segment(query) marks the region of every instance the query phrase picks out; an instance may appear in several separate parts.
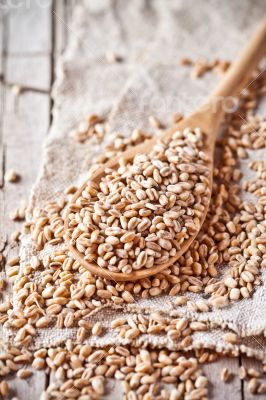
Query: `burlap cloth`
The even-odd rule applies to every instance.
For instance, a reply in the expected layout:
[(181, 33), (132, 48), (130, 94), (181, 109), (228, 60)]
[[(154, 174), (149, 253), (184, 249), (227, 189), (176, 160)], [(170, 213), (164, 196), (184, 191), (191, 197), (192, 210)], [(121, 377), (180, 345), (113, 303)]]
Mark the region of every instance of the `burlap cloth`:
[[(80, 145), (68, 137), (69, 131), (91, 111), (104, 116), (110, 113), (109, 120), (112, 131), (120, 131), (127, 135), (136, 127), (149, 130), (148, 115), (156, 115), (162, 122), (169, 123), (172, 112), (179, 111), (187, 114), (194, 109), (216, 84), (218, 77), (213, 73), (208, 73), (202, 79), (190, 80), (190, 69), (179, 66), (180, 58), (186, 56), (195, 59), (199, 57), (229, 59), (234, 59), (238, 51), (254, 29), (265, 9), (265, 0), (247, 1), (238, 0), (223, 2), (216, 0), (198, 2), (191, 0), (168, 1), (162, 0), (137, 0), (131, 1), (94, 0), (90, 1), (79, 1), (76, 5), (71, 21), (60, 21), (66, 25), (69, 39), (67, 48), (57, 68), (57, 79), (53, 92), (54, 103), (53, 122), (45, 147), (43, 168), (32, 192), (31, 202), (33, 206), (42, 206), (48, 201), (58, 198), (69, 184), (80, 184), (84, 181), (94, 155), (100, 152), (110, 139), (108, 135), (100, 145), (93, 138)], [(186, 306), (175, 308), (172, 303), (173, 297), (163, 296), (142, 300), (127, 306), (125, 310), (104, 308), (91, 317), (92, 321), (101, 320), (106, 328), (106, 334), (97, 339), (89, 338), (89, 342), (98, 346), (109, 344), (126, 343), (113, 331), (109, 331), (110, 321), (122, 315), (129, 315), (140, 310), (146, 313), (160, 310), (168, 315), (187, 315), (191, 318), (211, 322), (211, 332), (198, 332), (193, 335), (192, 347), (214, 348), (221, 350), (230, 348), (261, 358), (266, 358), (264, 335), (266, 331), (266, 274), (264, 270), (263, 275), (264, 284), (257, 289), (252, 298), (233, 303), (224, 309), (198, 314), (188, 310)], [(76, 329), (64, 329), (51, 328), (40, 331), (35, 342), (35, 346), (56, 344), (70, 337), (75, 337)], [(175, 349), (178, 345), (166, 336), (142, 335), (137, 341)], [(22, 264), (26, 262), (35, 251), (34, 245), (28, 236), (23, 236), (21, 253)], [(243, 337), (240, 347), (226, 344), (222, 337), (229, 328)], [(123, 62), (110, 64), (104, 58), (105, 51), (113, 51), (123, 57)], [(265, 152), (260, 151), (254, 158), (265, 159)], [(193, 299), (202, 296), (187, 294)], [(14, 306), (17, 301), (14, 294)]]

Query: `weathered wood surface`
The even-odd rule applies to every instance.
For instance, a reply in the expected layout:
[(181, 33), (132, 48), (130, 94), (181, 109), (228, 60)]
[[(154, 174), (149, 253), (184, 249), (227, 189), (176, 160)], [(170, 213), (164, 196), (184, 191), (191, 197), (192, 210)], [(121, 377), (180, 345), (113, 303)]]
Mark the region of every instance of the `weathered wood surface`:
[[(239, 359), (235, 358), (224, 357), (213, 363), (203, 365), (203, 369), (210, 383), (209, 392), (209, 398), (213, 400), (226, 400), (224, 399), (233, 400), (244, 400), (242, 397), (241, 385), (241, 381), (238, 377)], [(224, 368), (227, 368), (231, 375), (231, 377), (227, 383), (221, 381), (221, 373)]]
[[(48, 131), (50, 120), (50, 98), (52, 55), (52, 13), (51, 2), (41, 9), (36, 1), (20, 2), (18, 7), (10, 6), (0, 10), (0, 71), (2, 83), (0, 87), (0, 103), (1, 107), (0, 170), (0, 215), (1, 219), (0, 230), (0, 251), (3, 247), (6, 258), (18, 254), (18, 245), (14, 242), (7, 242), (11, 232), (20, 228), (20, 223), (11, 221), (8, 216), (10, 212), (19, 206), (21, 199), (27, 200), (33, 183), (36, 179), (40, 163), (42, 151), (42, 143)], [(39, 399), (46, 386), (47, 378), (43, 372), (37, 372), (31, 378), (25, 381), (14, 378), (9, 379), (10, 397), (15, 396), (22, 400), (29, 399)], [(4, 172), (12, 168), (21, 174), (21, 180), (15, 184), (3, 182)], [(21, 88), (21, 92), (18, 96), (14, 90), (13, 84)]]
[(49, 91), (51, 82), (51, 60), (44, 54), (40, 55), (26, 56), (19, 57), (10, 55), (9, 54), (7, 59), (6, 66), (5, 82), (11, 86), (15, 84), (20, 86), (24, 88), (24, 90)]
[(10, 2), (8, 9), (8, 37), (7, 50), (9, 55), (23, 56), (43, 54), (50, 55), (52, 48), (52, 20), (51, 16), (52, 0), (36, 1), (18, 1), (16, 6), (14, 6), (15, 2)]
[[(250, 358), (242, 356), (241, 361), (241, 365), (242, 365), (247, 369), (252, 368), (260, 372), (261, 374), (259, 381), (265, 383), (265, 373), (263, 377), (263, 375), (261, 362), (255, 359)], [(259, 395), (255, 396), (255, 395), (251, 393), (248, 387), (248, 380), (244, 380), (242, 388), (243, 388), (243, 396), (244, 400), (254, 400), (256, 396), (256, 398), (260, 399), (261, 398), (265, 399), (266, 395), (264, 394)]]
[[(12, 222), (8, 217), (9, 212), (19, 205), (20, 199), (27, 199), (32, 185), (36, 178), (40, 164), (43, 139), (47, 133), (51, 118), (51, 109), (52, 103), (50, 97), (51, 86), (55, 75), (55, 68), (56, 62), (63, 50), (71, 33), (66, 27), (71, 18), (74, 1), (53, 1), (48, 0), (40, 2), (43, 6), (39, 7), (38, 2), (32, 1), (23, 6), (22, 1), (20, 6), (1, 13), (0, 18), (0, 75), (3, 83), (0, 82), (0, 106), (1, 110), (0, 121), (1, 132), (0, 137), (0, 189), (0, 216), (1, 220), (0, 229), (0, 252), (4, 247), (6, 256), (17, 254), (18, 248), (14, 243), (6, 245), (6, 238), (18, 227), (18, 223)], [(240, 381), (237, 375), (239, 364), (258, 368), (258, 362), (244, 358), (240, 359), (224, 358), (214, 363), (205, 365), (203, 369), (210, 381), (210, 399), (217, 400), (251, 400), (255, 398), (247, 391), (247, 384)], [(9, 381), (13, 396), (18, 396), (20, 400), (38, 399), (49, 381), (43, 372), (37, 371), (27, 382), (14, 378)], [(21, 173), (21, 182), (14, 184), (4, 184), (3, 177), (4, 171), (13, 168)], [(121, 389), (111, 382), (110, 387), (115, 387), (106, 398), (119, 400), (122, 395)], [(221, 370), (226, 367), (232, 373), (233, 377), (227, 384), (220, 381)], [(11, 85), (21, 86), (22, 90), (20, 95), (16, 97)]]
[(0, 13), (0, 78), (2, 81), (3, 65), (3, 55), (4, 51), (3, 47), (4, 43), (4, 15)]

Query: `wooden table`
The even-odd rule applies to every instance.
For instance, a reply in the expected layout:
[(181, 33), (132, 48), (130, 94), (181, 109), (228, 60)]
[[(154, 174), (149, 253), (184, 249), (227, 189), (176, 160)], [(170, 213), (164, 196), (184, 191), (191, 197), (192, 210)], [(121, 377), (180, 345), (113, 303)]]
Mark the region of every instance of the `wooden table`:
[[(11, 1), (9, 6), (0, 6), (0, 97), (1, 111), (0, 122), (1, 126), (0, 135), (0, 215), (1, 219), (0, 230), (0, 251), (4, 251), (9, 256), (17, 254), (18, 250), (16, 246), (8, 244), (7, 239), (12, 231), (18, 228), (18, 224), (9, 220), (8, 213), (18, 206), (21, 198), (27, 199), (32, 185), (36, 178), (40, 164), (42, 149), (42, 144), (52, 121), (52, 111), (51, 88), (55, 78), (55, 67), (58, 57), (66, 46), (71, 30), (67, 29), (71, 16), (71, 11), (75, 4), (71, 0), (45, 1), (19, 1), (15, 7)], [(239, 365), (259, 367), (259, 362), (243, 357), (238, 358), (224, 358), (215, 363), (204, 366), (205, 371), (212, 384), (210, 390), (210, 399), (249, 400), (256, 398), (248, 392), (246, 382), (241, 382), (237, 375)], [(49, 382), (44, 373), (39, 371), (31, 379), (24, 381), (17, 379), (11, 379), (9, 383), (14, 395), (18, 396), (22, 400), (26, 399), (37, 400)], [(4, 185), (4, 172), (12, 168), (21, 173), (21, 183)], [(234, 379), (225, 384), (220, 381), (220, 372), (226, 366), (234, 375)], [(114, 398), (111, 394), (108, 398)]]

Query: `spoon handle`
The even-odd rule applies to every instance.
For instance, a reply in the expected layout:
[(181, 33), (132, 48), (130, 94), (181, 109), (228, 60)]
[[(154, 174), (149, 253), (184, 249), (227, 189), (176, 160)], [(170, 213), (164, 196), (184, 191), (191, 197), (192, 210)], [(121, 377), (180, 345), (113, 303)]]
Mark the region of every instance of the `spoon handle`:
[(231, 96), (239, 94), (245, 87), (245, 85), (250, 78), (250, 75), (259, 62), (266, 53), (266, 16), (264, 18), (252, 37), (248, 42), (235, 61), (228, 70), (224, 78), (221, 82), (212, 93), (209, 100), (214, 98), (221, 97)]

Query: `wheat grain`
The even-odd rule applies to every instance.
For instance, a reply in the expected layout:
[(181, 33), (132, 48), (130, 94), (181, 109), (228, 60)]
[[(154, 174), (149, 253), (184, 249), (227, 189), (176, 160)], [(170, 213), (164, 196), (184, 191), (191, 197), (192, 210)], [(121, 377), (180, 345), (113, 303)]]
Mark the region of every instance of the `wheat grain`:
[(6, 380), (2, 380), (2, 382), (0, 384), (0, 394), (4, 397), (8, 396), (9, 392), (9, 386)]
[(259, 384), (259, 382), (257, 378), (252, 378), (248, 383), (248, 389), (250, 393), (255, 394), (258, 388)]
[(239, 337), (235, 334), (231, 332), (229, 332), (223, 335), (223, 339), (228, 343), (232, 344), (236, 344), (239, 343)]
[(103, 332), (103, 328), (101, 323), (100, 322), (96, 322), (98, 323), (95, 323), (92, 329), (92, 333), (93, 335), (100, 336)]
[(253, 378), (257, 378), (260, 377), (261, 373), (260, 375), (260, 372), (253, 368), (249, 368), (247, 371), (247, 375)]
[(20, 369), (17, 373), (17, 377), (20, 379), (26, 379), (28, 378), (32, 375), (32, 371), (31, 371), (27, 369)]
[(266, 394), (266, 385), (265, 383), (261, 383), (258, 388), (257, 391), (258, 394)]
[(220, 377), (223, 382), (227, 382), (230, 378), (231, 375), (228, 369), (227, 368), (223, 368), (221, 372), (221, 373)]
[(18, 181), (20, 179), (20, 175), (13, 169), (8, 170), (5, 174), (5, 181), (8, 182), (14, 183)]

